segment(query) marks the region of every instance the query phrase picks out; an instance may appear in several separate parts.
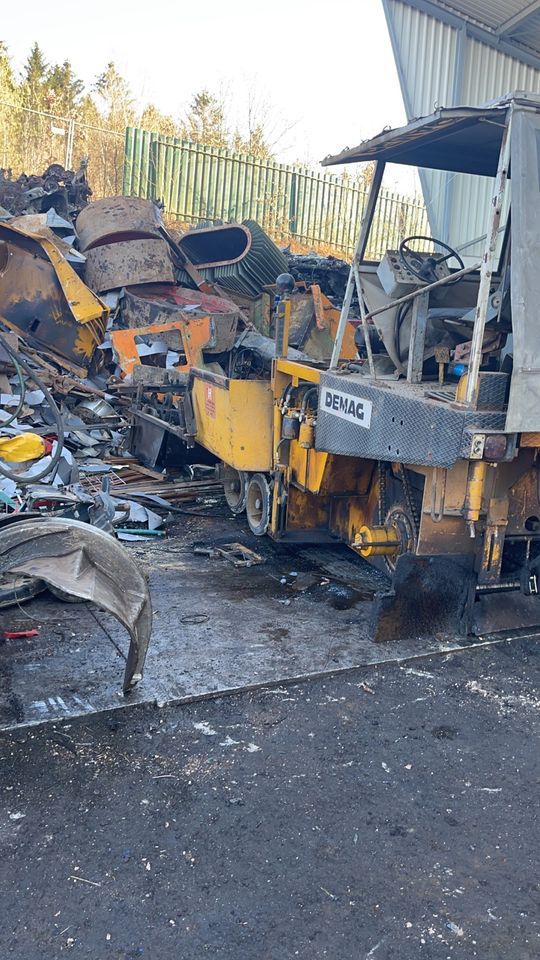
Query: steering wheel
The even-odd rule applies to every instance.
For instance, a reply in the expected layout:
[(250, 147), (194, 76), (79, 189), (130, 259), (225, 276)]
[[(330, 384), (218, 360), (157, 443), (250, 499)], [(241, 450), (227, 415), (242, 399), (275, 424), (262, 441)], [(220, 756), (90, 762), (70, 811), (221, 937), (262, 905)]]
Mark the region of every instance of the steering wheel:
[[(435, 238), (417, 235), (404, 238), (399, 245), (398, 251), (402, 266), (420, 280), (429, 284), (441, 279), (441, 274), (436, 270), (439, 265), (448, 260), (455, 259), (459, 265), (460, 270), (464, 269), (464, 262), (458, 253), (447, 244)], [(441, 256), (433, 255), (426, 257), (414, 250), (408, 245), (413, 241), (424, 241), (443, 248), (448, 254)], [(448, 279), (448, 283), (459, 283), (463, 276), (453, 281), (451, 275)]]

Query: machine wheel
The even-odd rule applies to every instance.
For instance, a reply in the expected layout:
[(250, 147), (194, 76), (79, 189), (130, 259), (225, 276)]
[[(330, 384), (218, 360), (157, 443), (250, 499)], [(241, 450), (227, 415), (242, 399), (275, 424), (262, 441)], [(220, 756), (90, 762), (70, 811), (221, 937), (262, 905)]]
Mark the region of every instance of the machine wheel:
[(259, 536), (263, 536), (266, 532), (268, 528), (270, 517), (270, 487), (267, 480), (264, 475), (260, 473), (256, 473), (250, 479), (247, 490), (246, 507), (246, 513), (249, 527), (254, 535)]
[(248, 485), (248, 474), (243, 471), (239, 471), (226, 464), (222, 466), (221, 474), (223, 481), (224, 493), (226, 501), (233, 514), (240, 514), (245, 510)]
[(6, 573), (0, 576), (0, 608), (12, 606), (28, 601), (39, 594), (44, 592), (47, 588), (47, 584), (39, 578), (30, 576)]
[(384, 560), (388, 571), (391, 573), (395, 570), (397, 558), (404, 553), (414, 553), (415, 547), (415, 528), (414, 521), (407, 507), (404, 504), (394, 503), (386, 515), (385, 520), (385, 526), (395, 528), (402, 545), (397, 554), (385, 556)]

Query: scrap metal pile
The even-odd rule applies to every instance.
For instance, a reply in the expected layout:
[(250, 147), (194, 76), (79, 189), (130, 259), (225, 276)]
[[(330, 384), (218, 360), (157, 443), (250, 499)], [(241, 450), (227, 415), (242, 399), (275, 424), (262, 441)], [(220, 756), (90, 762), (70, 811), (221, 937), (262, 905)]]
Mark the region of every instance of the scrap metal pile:
[(73, 216), (85, 206), (92, 193), (86, 178), (87, 161), (83, 161), (77, 171), (67, 171), (59, 164), (51, 164), (40, 176), (21, 174), (17, 179), (13, 179), (11, 170), (0, 168), (0, 218), (24, 214), (45, 213), (52, 209), (61, 217)]
[[(210, 457), (201, 450), (191, 455), (185, 443), (180, 443), (179, 397), (190, 369), (198, 362), (216, 366), (235, 351), (243, 358), (247, 348), (237, 346), (258, 337), (246, 312), (287, 263), (283, 255), (255, 222), (192, 231), (178, 238), (166, 231), (159, 207), (151, 201), (120, 197), (85, 204), (90, 192), (83, 174), (70, 174), (54, 166), (42, 178), (22, 177), (15, 181), (0, 173), (0, 315), (3, 329), (0, 358), (0, 496), (5, 514), (31, 511), (83, 520), (126, 540), (163, 535), (163, 524), (177, 501), (219, 495), (221, 487)], [(63, 215), (44, 202), (47, 197), (56, 198), (61, 190)], [(218, 289), (209, 277), (217, 273), (224, 288)], [(157, 403), (161, 425), (151, 422)]]
[[(216, 456), (198, 445), (189, 388), (193, 369), (203, 369), (208, 376), (269, 380), (274, 351), (273, 326), (276, 276), (288, 270), (288, 260), (255, 221), (194, 229), (180, 236), (166, 230), (159, 206), (148, 199), (117, 197), (91, 202), (84, 167), (75, 174), (55, 165), (39, 177), (12, 177), (0, 170), (0, 606), (24, 600), (47, 588), (95, 601), (118, 616), (128, 629), (132, 641), (123, 689), (128, 689), (140, 676), (150, 632), (150, 603), (144, 579), (116, 539), (137, 540), (165, 536), (168, 522), (181, 512), (180, 502), (216, 503), (224, 492)], [(291, 358), (329, 358), (339, 313), (317, 284), (299, 283), (291, 324)], [(127, 581), (133, 586), (126, 596), (123, 586)]]

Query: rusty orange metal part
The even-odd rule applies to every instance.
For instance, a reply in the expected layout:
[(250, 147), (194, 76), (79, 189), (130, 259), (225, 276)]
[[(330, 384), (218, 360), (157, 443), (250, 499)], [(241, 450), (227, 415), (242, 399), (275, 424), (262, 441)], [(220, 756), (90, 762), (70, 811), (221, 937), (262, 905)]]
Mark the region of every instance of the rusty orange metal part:
[[(149, 326), (112, 331), (111, 340), (118, 363), (125, 375), (130, 375), (133, 371), (134, 367), (141, 363), (137, 347), (137, 338), (143, 337), (152, 340), (164, 339), (163, 335), (176, 331), (180, 336), (183, 352), (185, 356), (185, 363), (178, 364), (175, 369), (181, 372), (187, 372), (194, 366), (202, 365), (202, 350), (212, 337), (211, 317), (206, 316), (201, 318), (185, 319), (153, 324)], [(180, 344), (171, 345), (171, 349), (178, 350)]]

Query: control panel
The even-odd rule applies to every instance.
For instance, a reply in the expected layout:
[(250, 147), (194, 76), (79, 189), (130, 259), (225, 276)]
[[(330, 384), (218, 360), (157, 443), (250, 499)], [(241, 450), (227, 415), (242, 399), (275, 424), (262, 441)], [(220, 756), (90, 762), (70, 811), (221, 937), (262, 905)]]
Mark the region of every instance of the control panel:
[[(377, 269), (378, 278), (386, 294), (392, 298), (397, 298), (410, 292), (412, 287), (422, 286), (423, 282), (404, 266), (397, 250), (388, 250), (381, 261)], [(435, 267), (435, 271), (438, 277), (442, 278), (451, 275), (446, 262), (442, 262)], [(424, 252), (414, 252), (414, 260), (419, 266), (432, 255)]]

